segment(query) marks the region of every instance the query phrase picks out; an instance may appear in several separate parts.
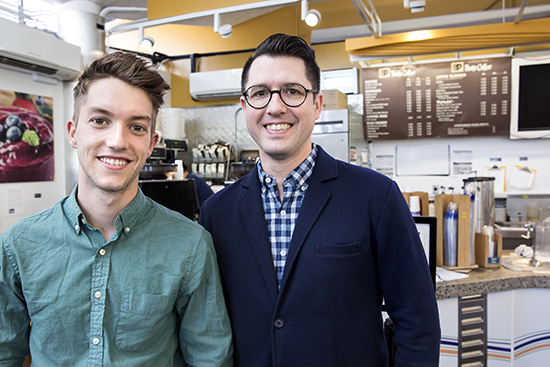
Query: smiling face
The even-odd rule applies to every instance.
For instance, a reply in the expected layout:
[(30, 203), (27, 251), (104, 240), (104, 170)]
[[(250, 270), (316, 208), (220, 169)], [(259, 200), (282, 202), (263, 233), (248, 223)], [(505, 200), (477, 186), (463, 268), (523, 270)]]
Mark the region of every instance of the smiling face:
[[(278, 94), (273, 95), (268, 105), (262, 109), (254, 109), (247, 104), (242, 96), (241, 103), (245, 115), (248, 131), (259, 147), (262, 164), (267, 161), (290, 162), (297, 165), (305, 159), (311, 151), (311, 134), (316, 120), (320, 115), (322, 107), (322, 94), (308, 93), (305, 103), (298, 107), (288, 107), (281, 100)], [(253, 85), (264, 85), (270, 90), (280, 90), (283, 85), (289, 83), (297, 83), (302, 85), (307, 89), (312, 89), (312, 85), (306, 76), (305, 63), (298, 57), (272, 57), (264, 55), (255, 59), (250, 68), (246, 88)]]
[(139, 88), (130, 85), (116, 78), (105, 78), (94, 82), (90, 85), (86, 98), (79, 111), (78, 123), (71, 120), (67, 123), (67, 129), (71, 146), (76, 149), (80, 165), (79, 176), (79, 194), (83, 191), (89, 192), (96, 190), (112, 193), (123, 192), (137, 192), (139, 174), (150, 154), (158, 141), (158, 134), (151, 131), (153, 112), (153, 107), (146, 93)]

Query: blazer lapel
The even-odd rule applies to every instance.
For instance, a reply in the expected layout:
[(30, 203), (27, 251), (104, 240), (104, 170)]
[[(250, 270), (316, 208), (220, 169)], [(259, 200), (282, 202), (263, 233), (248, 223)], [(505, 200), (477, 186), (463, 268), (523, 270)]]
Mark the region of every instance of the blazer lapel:
[(331, 157), (318, 145), (318, 156), (308, 188), (298, 216), (289, 248), (289, 254), (285, 266), (281, 287), (282, 290), (304, 243), (311, 230), (332, 195), (324, 186), (322, 182), (338, 177), (336, 161)]
[(268, 231), (266, 225), (260, 186), (257, 176), (257, 169), (255, 169), (243, 179), (241, 185), (244, 187), (243, 194), (239, 200), (238, 205), (241, 215), (242, 215), (249, 239), (249, 243), (253, 250), (267, 288), (273, 303), (275, 303), (278, 295), (278, 289), (277, 280), (272, 257)]

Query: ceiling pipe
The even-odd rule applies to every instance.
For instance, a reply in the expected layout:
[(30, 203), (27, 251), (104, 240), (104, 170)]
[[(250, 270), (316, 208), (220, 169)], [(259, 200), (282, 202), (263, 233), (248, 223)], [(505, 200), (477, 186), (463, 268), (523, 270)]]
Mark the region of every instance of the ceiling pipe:
[(139, 20), (122, 24), (112, 28), (105, 32), (110, 33), (125, 32), (135, 30), (141, 27), (152, 27), (167, 24), (175, 23), (198, 18), (213, 16), (217, 13), (220, 14), (230, 13), (249, 10), (286, 5), (296, 4), (299, 0), (269, 0), (260, 2), (245, 4), (210, 10), (202, 11), (163, 18), (151, 20)]
[(115, 12), (147, 12), (147, 8), (139, 7), (121, 7), (114, 6), (110, 7), (107, 7), (101, 10), (100, 14), (100, 17), (105, 18), (108, 13)]
[(528, 0), (523, 0), (521, 5), (520, 6), (518, 13), (514, 22), (516, 24), (518, 24), (520, 21), (526, 7), (528, 2)]
[(357, 11), (365, 23), (370, 32), (373, 37), (380, 37), (382, 34), (382, 23), (373, 4), (371, 0), (367, 0), (369, 7), (364, 4), (362, 0), (351, 0), (355, 7)]
[[(498, 9), (496, 10), (484, 11), (449, 15), (419, 18), (417, 19), (383, 22), (384, 35), (420, 30), (431, 29), (440, 29), (498, 23), (502, 23), (502, 10)], [(352, 26), (312, 30), (311, 35), (311, 44), (320, 44), (334, 42), (342, 42), (347, 39), (373, 36), (367, 25)], [(523, 13), (523, 20), (543, 18), (550, 17), (550, 5), (546, 4), (526, 7)], [(504, 11), (506, 18), (511, 22), (517, 16), (519, 8), (511, 8)]]

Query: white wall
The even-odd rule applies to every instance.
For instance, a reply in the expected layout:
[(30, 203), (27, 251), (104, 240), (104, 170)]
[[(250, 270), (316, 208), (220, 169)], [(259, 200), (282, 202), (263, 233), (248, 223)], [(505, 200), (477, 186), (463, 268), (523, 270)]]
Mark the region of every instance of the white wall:
[[(396, 156), (396, 146), (413, 147), (448, 146), (450, 150), (450, 175), (419, 175), (405, 176), (395, 175), (395, 168), (393, 178), (399, 185), (402, 190), (421, 191), (432, 193), (432, 185), (454, 186), (456, 192), (462, 193), (463, 179), (469, 177), (485, 175), (485, 167), (496, 165), (506, 167), (506, 178), (508, 183), (515, 165), (536, 170), (536, 175), (530, 192), (545, 193), (550, 193), (550, 139), (530, 140), (511, 140), (507, 137), (461, 137), (463, 138), (432, 139), (389, 141), (373, 141), (371, 159), (374, 168), (376, 168), (377, 156), (384, 155), (391, 155)], [(471, 168), (476, 173), (461, 175), (453, 175), (453, 162), (457, 151), (471, 152)], [(435, 164), (429, 160), (437, 162), (447, 162), (447, 157), (441, 156), (434, 156), (429, 159), (419, 159), (414, 162), (410, 170), (422, 170), (426, 167)], [(367, 142), (357, 149), (367, 149)], [(519, 159), (523, 157), (527, 157), (526, 162)], [(394, 168), (399, 163), (396, 158)], [(495, 162), (494, 159), (501, 159)]]
[[(55, 174), (54, 181), (48, 182), (16, 183), (0, 183), (0, 232), (22, 218), (51, 206), (65, 196), (65, 153), (64, 142), (66, 138), (63, 105), (63, 86), (61, 82), (56, 85), (50, 85), (32, 81), (30, 75), (0, 68), (0, 89), (22, 92), (52, 97), (54, 102), (54, 146)], [(22, 211), (18, 214), (12, 215), (8, 214), (6, 197), (8, 189), (22, 189)], [(41, 198), (36, 198), (36, 194), (40, 194)]]
[[(402, 190), (423, 191), (432, 194), (432, 185), (446, 186), (452, 185), (455, 189), (455, 193), (462, 193), (463, 179), (468, 177), (479, 176), (484, 176), (485, 167), (495, 165), (507, 167), (506, 180), (510, 179), (511, 172), (516, 165), (526, 166), (537, 171), (531, 192), (544, 193), (550, 193), (550, 139), (532, 140), (512, 140), (505, 136), (498, 137), (474, 137), (440, 138), (413, 140), (403, 140), (373, 141), (371, 148), (371, 156), (372, 168), (376, 168), (376, 156), (385, 155), (393, 156), (393, 178), (399, 185)], [(256, 145), (247, 132), (242, 112), (236, 112), (240, 106), (236, 105), (214, 106), (203, 108), (190, 108), (184, 109), (186, 130), (190, 149), (198, 143), (213, 143), (217, 138), (233, 143), (234, 130), (236, 125), (238, 132), (239, 149), (256, 149)], [(447, 157), (437, 156), (430, 157), (430, 160), (420, 159), (413, 161), (411, 165), (411, 171), (429, 168), (434, 164), (449, 164), (450, 175), (440, 176), (419, 175), (407, 176), (396, 175), (396, 163), (395, 159), (397, 146), (414, 147), (447, 146), (451, 154), (448, 162)], [(475, 173), (454, 176), (452, 164), (455, 157), (453, 153), (459, 151), (471, 152), (471, 168)], [(362, 139), (353, 139), (351, 145), (357, 148), (357, 164), (362, 165), (361, 150), (368, 150), (368, 143)], [(355, 111), (362, 111), (362, 106), (357, 106), (351, 102), (349, 107)], [(520, 161), (520, 157), (526, 157), (528, 161)], [(490, 159), (501, 159), (494, 162)]]

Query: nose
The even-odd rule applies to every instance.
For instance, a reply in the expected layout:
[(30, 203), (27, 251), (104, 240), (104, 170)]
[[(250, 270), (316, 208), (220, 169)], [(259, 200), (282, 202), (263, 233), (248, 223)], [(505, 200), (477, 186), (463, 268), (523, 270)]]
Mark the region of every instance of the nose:
[(112, 128), (107, 133), (106, 143), (109, 148), (116, 150), (125, 150), (128, 146), (128, 139), (127, 134), (128, 132), (123, 123), (114, 123)]
[(267, 113), (275, 115), (283, 113), (286, 111), (287, 107), (282, 101), (280, 93), (273, 93), (271, 99), (266, 108), (267, 108)]

